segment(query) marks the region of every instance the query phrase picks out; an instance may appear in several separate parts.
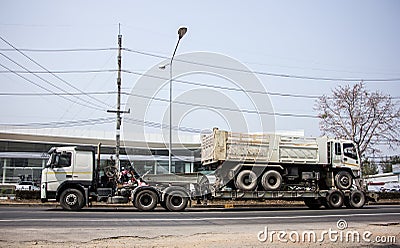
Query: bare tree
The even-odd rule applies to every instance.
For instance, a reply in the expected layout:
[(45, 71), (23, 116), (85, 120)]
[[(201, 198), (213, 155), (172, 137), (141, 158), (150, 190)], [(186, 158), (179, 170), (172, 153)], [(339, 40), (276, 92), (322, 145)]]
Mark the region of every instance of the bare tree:
[(356, 143), (357, 152), (360, 158), (368, 154), (373, 154), (380, 151), (376, 145), (386, 144), (393, 148), (399, 145), (400, 123), (400, 112), (399, 103), (394, 102), (390, 95), (386, 95), (378, 91), (374, 92), (368, 92), (363, 82), (352, 85), (340, 86), (332, 91), (332, 96), (322, 96), (317, 101), (316, 109), (319, 113), (320, 121), (320, 129), (325, 135), (352, 140)]
[(362, 163), (363, 165), (363, 175), (365, 176), (369, 175), (373, 175), (378, 174), (379, 170), (378, 171), (378, 167), (374, 161), (372, 160), (365, 159)]

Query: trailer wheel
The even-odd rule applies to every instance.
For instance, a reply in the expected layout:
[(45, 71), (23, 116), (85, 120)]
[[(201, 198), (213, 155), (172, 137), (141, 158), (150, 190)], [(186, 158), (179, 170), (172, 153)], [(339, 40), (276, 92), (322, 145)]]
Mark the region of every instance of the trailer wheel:
[(165, 206), (167, 210), (172, 211), (180, 211), (184, 210), (187, 206), (188, 202), (188, 198), (186, 194), (184, 192), (180, 191), (175, 191), (168, 193), (168, 195), (166, 197)]
[(249, 191), (254, 190), (257, 185), (257, 176), (254, 171), (248, 170), (243, 170), (237, 175), (235, 184), (238, 189)]
[(351, 188), (352, 184), (352, 180), (353, 180), (352, 176), (349, 172), (345, 171), (340, 171), (336, 174), (335, 179), (335, 185), (336, 185), (338, 189), (345, 190), (347, 190)]
[(362, 191), (356, 190), (354, 191), (352, 191), (349, 198), (346, 198), (345, 203), (346, 207), (351, 208), (362, 208), (364, 205), (366, 201), (366, 199), (365, 195)]
[(335, 209), (340, 208), (343, 206), (344, 202), (344, 196), (342, 192), (337, 190), (333, 190), (329, 192), (326, 198), (327, 204), (329, 207), (330, 208)]
[(321, 201), (318, 199), (313, 199), (305, 198), (304, 201), (305, 205), (311, 209), (319, 209), (322, 205)]
[(77, 211), (83, 208), (83, 207), (85, 203), (84, 198), (82, 192), (76, 189), (65, 189), (67, 190), (63, 191), (60, 197), (60, 203), (61, 207), (65, 210), (72, 210)]
[(160, 201), (160, 206), (167, 210), (169, 209), (167, 208), (166, 205), (165, 201)]
[(157, 205), (157, 196), (155, 192), (151, 190), (143, 190), (138, 193), (137, 194), (133, 203), (135, 207), (142, 211), (149, 211), (154, 210)]
[(280, 173), (274, 170), (269, 170), (264, 173), (261, 179), (261, 183), (264, 189), (267, 190), (278, 190), (280, 187), (282, 183), (282, 177)]

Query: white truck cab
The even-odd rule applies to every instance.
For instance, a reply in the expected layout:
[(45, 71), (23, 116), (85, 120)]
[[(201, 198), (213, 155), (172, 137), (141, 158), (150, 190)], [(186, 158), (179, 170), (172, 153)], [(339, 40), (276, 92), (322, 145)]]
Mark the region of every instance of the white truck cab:
[[(77, 197), (82, 197), (86, 195), (85, 190), (93, 184), (95, 159), (94, 158), (94, 150), (93, 148), (74, 146), (70, 147), (63, 147), (53, 148), (49, 150), (50, 157), (45, 167), (42, 172), (41, 189), (41, 197), (42, 201), (53, 200), (59, 200), (61, 195), (64, 191), (63, 188), (72, 188), (79, 191), (81, 195)], [(74, 204), (73, 200), (78, 196), (71, 195), (70, 199)], [(83, 201), (85, 199), (79, 199)]]

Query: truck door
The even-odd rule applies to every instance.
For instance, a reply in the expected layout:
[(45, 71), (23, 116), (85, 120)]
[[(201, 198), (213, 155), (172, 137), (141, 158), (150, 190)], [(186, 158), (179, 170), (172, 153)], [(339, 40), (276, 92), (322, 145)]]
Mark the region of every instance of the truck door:
[(341, 167), (342, 163), (342, 150), (341, 143), (339, 142), (333, 142), (333, 145), (331, 146), (332, 152), (332, 164), (333, 168), (340, 167)]
[(73, 159), (72, 152), (64, 151), (60, 153), (58, 152), (52, 153), (48, 163), (44, 171), (47, 183), (47, 191), (51, 191), (55, 192), (62, 183), (68, 180), (72, 180), (73, 163)]
[(343, 162), (344, 166), (349, 167), (353, 170), (358, 170), (359, 168), (359, 160), (355, 147), (353, 143), (343, 143)]

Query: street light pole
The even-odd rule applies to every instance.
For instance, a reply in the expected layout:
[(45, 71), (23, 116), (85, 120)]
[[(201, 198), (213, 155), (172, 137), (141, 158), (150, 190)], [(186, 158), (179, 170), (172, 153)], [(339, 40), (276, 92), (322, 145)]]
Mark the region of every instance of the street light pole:
[(168, 149), (169, 151), (169, 155), (168, 160), (169, 158), (168, 172), (171, 173), (172, 165), (172, 70), (173, 60), (178, 47), (180, 41), (187, 31), (187, 27), (180, 27), (178, 31), (178, 40), (175, 47), (173, 54), (171, 58), (169, 66), (170, 66), (169, 79), (169, 109), (170, 107), (169, 114), (169, 145)]

